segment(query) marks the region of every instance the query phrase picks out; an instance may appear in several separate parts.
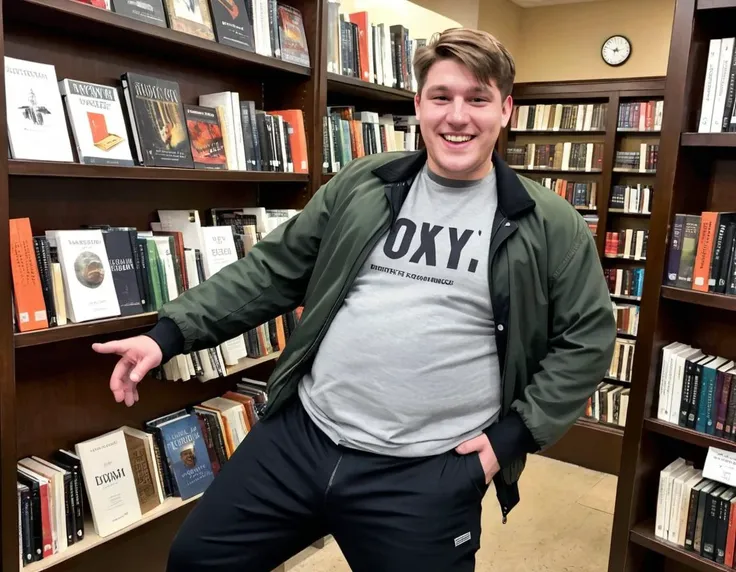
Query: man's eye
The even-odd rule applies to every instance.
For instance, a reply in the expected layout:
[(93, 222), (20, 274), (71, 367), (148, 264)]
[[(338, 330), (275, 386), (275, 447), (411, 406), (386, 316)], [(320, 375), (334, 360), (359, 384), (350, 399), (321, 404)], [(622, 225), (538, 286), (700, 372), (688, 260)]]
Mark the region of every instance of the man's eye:
[(442, 95), (437, 95), (439, 96), (434, 96), (434, 100), (448, 101), (448, 99), (447, 97)]

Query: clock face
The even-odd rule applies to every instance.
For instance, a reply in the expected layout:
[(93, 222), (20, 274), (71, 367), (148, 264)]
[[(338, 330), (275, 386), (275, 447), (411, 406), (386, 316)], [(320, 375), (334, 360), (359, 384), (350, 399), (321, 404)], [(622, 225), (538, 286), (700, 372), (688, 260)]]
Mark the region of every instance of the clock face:
[(603, 59), (608, 65), (615, 66), (620, 66), (631, 56), (631, 44), (629, 40), (623, 36), (619, 35), (615, 35), (606, 40), (601, 49), (601, 54)]

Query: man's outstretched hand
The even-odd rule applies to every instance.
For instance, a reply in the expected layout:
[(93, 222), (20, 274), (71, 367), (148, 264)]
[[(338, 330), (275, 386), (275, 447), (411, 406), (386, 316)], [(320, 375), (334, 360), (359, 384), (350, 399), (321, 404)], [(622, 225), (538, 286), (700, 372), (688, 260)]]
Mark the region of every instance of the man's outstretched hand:
[(163, 356), (160, 348), (157, 343), (147, 336), (140, 335), (135, 337), (103, 343), (94, 343), (91, 349), (102, 354), (117, 354), (121, 356), (112, 373), (110, 380), (110, 388), (117, 402), (124, 402), (129, 407), (139, 400), (137, 385), (150, 370), (160, 364)]
[(500, 469), (496, 455), (487, 436), (483, 434), (479, 436), (464, 442), (457, 446), (455, 450), (461, 455), (465, 455), (476, 452), (479, 454), (481, 464), (485, 473), (486, 480), (486, 484), (489, 484), (494, 476)]

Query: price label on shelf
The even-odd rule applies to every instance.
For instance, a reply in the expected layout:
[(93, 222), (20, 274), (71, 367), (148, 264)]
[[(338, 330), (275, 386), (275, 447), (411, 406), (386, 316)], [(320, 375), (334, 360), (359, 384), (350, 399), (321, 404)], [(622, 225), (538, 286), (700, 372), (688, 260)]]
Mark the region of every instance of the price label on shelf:
[(730, 486), (736, 486), (736, 452), (732, 452), (712, 447), (709, 447), (703, 471), (703, 476)]

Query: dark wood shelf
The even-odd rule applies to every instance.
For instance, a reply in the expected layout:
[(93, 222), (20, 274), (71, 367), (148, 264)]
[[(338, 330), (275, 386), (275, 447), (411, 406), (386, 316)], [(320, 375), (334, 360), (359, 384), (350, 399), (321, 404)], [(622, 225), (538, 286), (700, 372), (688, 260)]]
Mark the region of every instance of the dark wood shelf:
[(624, 428), (617, 425), (599, 422), (592, 419), (582, 417), (576, 420), (576, 424), (585, 428), (610, 434), (622, 437), (623, 436)]
[(582, 174), (602, 174), (602, 170), (592, 170), (588, 171), (584, 170), (575, 170), (567, 169), (569, 170), (546, 168), (531, 168), (519, 166), (511, 166), (511, 168), (518, 171), (527, 172), (552, 173), (559, 173)]
[(658, 136), (662, 134), (660, 130), (642, 130), (631, 128), (618, 128), (617, 133), (628, 135)]
[(713, 133), (701, 133), (690, 132), (681, 134), (681, 146), (694, 147), (736, 147), (736, 133), (727, 132)]
[(701, 306), (705, 306), (730, 311), (736, 311), (736, 296), (710, 293), (684, 289), (668, 286), (661, 286), (661, 296), (664, 298)]
[(9, 175), (22, 176), (116, 179), (202, 181), (261, 182), (308, 182), (309, 174), (250, 171), (212, 170), (159, 167), (89, 165), (74, 163), (12, 160), (8, 160)]
[(637, 335), (633, 334), (631, 334), (620, 331), (617, 330), (616, 335), (616, 337), (627, 340), (635, 340), (637, 339)]
[(67, 325), (28, 332), (14, 334), (15, 347), (19, 348), (54, 343), (63, 341), (113, 333), (141, 328), (152, 327), (157, 322), (157, 312), (152, 312), (130, 316), (113, 318)]
[(650, 520), (641, 523), (637, 524), (631, 529), (630, 536), (630, 540), (636, 544), (662, 555), (669, 559), (674, 560), (687, 566), (691, 569), (701, 572), (721, 572), (732, 571), (732, 569), (703, 558), (698, 554), (694, 552), (685, 550), (684, 548), (659, 538), (654, 535), (654, 522)]
[(334, 73), (327, 73), (327, 84), (328, 92), (340, 93), (346, 95), (354, 96), (379, 101), (400, 101), (409, 102), (413, 101), (415, 95), (414, 92), (389, 87)]
[(625, 174), (646, 175), (656, 175), (656, 170), (650, 170), (640, 171), (639, 169), (617, 168), (613, 168), (612, 172), (615, 173)]
[(632, 302), (640, 302), (642, 297), (638, 296), (634, 296), (618, 295), (612, 294), (610, 295), (613, 300), (618, 300)]
[(714, 447), (734, 452), (736, 452), (736, 442), (730, 440), (699, 432), (692, 429), (680, 427), (680, 426), (654, 418), (648, 418), (644, 420), (644, 427), (649, 431), (660, 434), (704, 448), (710, 447)]
[(324, 184), (330, 181), (336, 174), (337, 173), (322, 173), (321, 176), (321, 180), (322, 184)]
[(699, 10), (719, 9), (726, 8), (736, 8), (736, 0), (697, 0), (697, 5), (696, 9)]
[(224, 69), (261, 68), (268, 71), (310, 77), (311, 68), (282, 61), (278, 59), (231, 47), (184, 33), (142, 22), (126, 16), (69, 0), (11, 0), (6, 3), (5, 17), (9, 19), (21, 19), (37, 26), (45, 23), (69, 34), (79, 34), (103, 38), (106, 43), (114, 42), (129, 49), (133, 47), (139, 50), (153, 50), (158, 54), (166, 53), (181, 60), (194, 61)]
[(608, 255), (604, 255), (604, 260), (612, 260), (624, 262), (641, 263), (646, 263), (646, 258), (642, 258), (636, 259), (632, 257), (626, 258), (621, 255), (614, 256)]
[(622, 209), (609, 208), (608, 212), (619, 216), (623, 216), (640, 217), (644, 218), (647, 217), (651, 217), (651, 213), (631, 212), (626, 211)]
[(571, 135), (575, 136), (586, 135), (605, 135), (606, 131), (604, 130), (591, 130), (587, 131), (567, 130), (525, 130), (511, 129), (509, 133), (518, 134), (543, 135)]
[(610, 376), (604, 376), (603, 381), (613, 383), (622, 384), (626, 386), (626, 387), (630, 386), (631, 382), (629, 381)]

